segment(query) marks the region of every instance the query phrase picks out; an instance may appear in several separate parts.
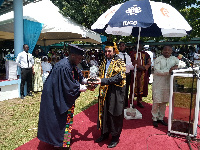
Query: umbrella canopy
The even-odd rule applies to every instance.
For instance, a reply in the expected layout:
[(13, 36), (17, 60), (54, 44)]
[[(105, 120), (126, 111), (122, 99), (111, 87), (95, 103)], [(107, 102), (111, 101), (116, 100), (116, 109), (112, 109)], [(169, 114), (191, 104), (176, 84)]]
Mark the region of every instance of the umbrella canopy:
[[(40, 37), (39, 38), (37, 44), (42, 46), (47, 45), (45, 46), (50, 45), (56, 43), (64, 41), (84, 41), (92, 43), (101, 43), (101, 39), (100, 34), (95, 33), (94, 31), (90, 30), (83, 26), (79, 24), (78, 24), (70, 18), (64, 16), (59, 12), (59, 8), (54, 5), (50, 0), (43, 0), (37, 2), (28, 4), (23, 7), (23, 19), (26, 19), (30, 21), (38, 22), (43, 24), (43, 26)], [(0, 39), (12, 39), (15, 37), (9, 35), (14, 35), (14, 15), (13, 11), (10, 12), (0, 16), (0, 31), (4, 31), (0, 33)]]
[(100, 16), (96, 22), (92, 25), (92, 29), (98, 32), (105, 32), (108, 34), (126, 36), (132, 35), (133, 36), (139, 36), (139, 27), (141, 27), (141, 31), (140, 36), (145, 37), (157, 37), (161, 36), (166, 37), (182, 37), (188, 34), (186, 33), (192, 30), (192, 29), (182, 15), (174, 8), (168, 4), (160, 2), (156, 2), (147, 0), (143, 0), (139, 1), (128, 1), (124, 3), (113, 6)]

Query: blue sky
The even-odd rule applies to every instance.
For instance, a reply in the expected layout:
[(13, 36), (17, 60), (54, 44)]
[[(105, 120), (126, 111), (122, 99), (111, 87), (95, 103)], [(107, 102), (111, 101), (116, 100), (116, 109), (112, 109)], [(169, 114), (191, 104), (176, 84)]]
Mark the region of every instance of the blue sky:
[[(191, 5), (191, 7), (197, 7), (197, 5)], [(200, 0), (196, 0), (199, 1), (200, 1)]]

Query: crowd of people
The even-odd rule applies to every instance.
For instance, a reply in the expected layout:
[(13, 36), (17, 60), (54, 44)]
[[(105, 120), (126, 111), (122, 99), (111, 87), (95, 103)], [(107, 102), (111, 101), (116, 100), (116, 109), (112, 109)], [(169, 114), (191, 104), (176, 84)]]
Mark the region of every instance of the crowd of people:
[(48, 58), (47, 56), (43, 56), (38, 53), (42, 50), (38, 49), (35, 50), (33, 56), (32, 54), (28, 52), (29, 48), (29, 46), (25, 44), (24, 43), (23, 48), (25, 50), (18, 54), (17, 59), (16, 57), (16, 62), (21, 69), (21, 80), (20, 91), (21, 99), (24, 99), (25, 96), (24, 91), (24, 86), (26, 81), (27, 83), (27, 94), (28, 96), (32, 96), (33, 93), (31, 92), (41, 92), (43, 89), (43, 85), (49, 74), (52, 68), (54, 63), (53, 61), (49, 62), (48, 63)]
[[(153, 71), (154, 77), (152, 88), (152, 95), (153, 103), (151, 112), (152, 114), (152, 124), (154, 127), (158, 127), (158, 123), (167, 126), (167, 124), (164, 120), (166, 105), (169, 100), (170, 81), (170, 75), (173, 70), (178, 68), (179, 60), (176, 56), (172, 47), (168, 45), (164, 46), (161, 51), (160, 56), (156, 56), (155, 50), (145, 50), (143, 43), (141, 41), (138, 46), (138, 53), (134, 47), (131, 51), (128, 51), (124, 42), (120, 42), (118, 46), (112, 42), (105, 42), (105, 50), (98, 53), (95, 51), (86, 51), (74, 45), (69, 45), (69, 52), (67, 57), (64, 57), (56, 63), (52, 63), (48, 62), (48, 56), (43, 56), (42, 61), (38, 54), (39, 50), (35, 51), (34, 58), (28, 51), (28, 45), (24, 45), (24, 51), (19, 54), (16, 61), (21, 68), (21, 98), (24, 98), (24, 82), (32, 83), (31, 78), (33, 75), (33, 91), (42, 91), (38, 128), (38, 137), (40, 140), (60, 148), (70, 148), (71, 135), (73, 120), (73, 114), (75, 106), (75, 100), (79, 97), (81, 92), (85, 92), (87, 89), (93, 91), (99, 84), (98, 111), (98, 117), (97, 126), (101, 134), (99, 138), (95, 140), (96, 144), (108, 139), (110, 134), (112, 137), (111, 141), (108, 145), (108, 148), (116, 147), (119, 142), (121, 131), (122, 131), (124, 115), (124, 110), (130, 106), (133, 108), (138, 107), (145, 109), (142, 103), (142, 98), (148, 96), (148, 90), (149, 78)], [(85, 78), (81, 72), (84, 70), (88, 70), (92, 66), (96, 66), (99, 70), (98, 77), (93, 81)], [(31, 84), (28, 84), (28, 95), (31, 95)], [(193, 57), (200, 60), (199, 52)], [(56, 58), (53, 54), (50, 58)]]

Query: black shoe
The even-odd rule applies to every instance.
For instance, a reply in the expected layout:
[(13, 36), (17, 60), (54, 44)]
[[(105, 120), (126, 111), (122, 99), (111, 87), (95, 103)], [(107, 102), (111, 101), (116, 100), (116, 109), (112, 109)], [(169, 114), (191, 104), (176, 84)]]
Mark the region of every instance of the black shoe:
[(99, 143), (109, 138), (109, 135), (101, 135), (97, 140), (96, 138), (95, 143)]
[(164, 120), (157, 120), (158, 123), (160, 123), (165, 126), (169, 126), (168, 125)]
[(141, 104), (143, 103), (137, 102), (137, 106), (141, 107), (139, 108), (143, 108), (145, 107)]
[(33, 96), (31, 92), (26, 95), (30, 96)]
[(157, 121), (153, 121), (153, 125), (154, 127), (158, 127), (158, 125)]
[(21, 99), (24, 99), (24, 95), (21, 95)]
[(116, 147), (116, 146), (119, 142), (119, 140), (115, 142), (111, 141), (111, 143), (106, 147), (108, 148), (112, 148)]

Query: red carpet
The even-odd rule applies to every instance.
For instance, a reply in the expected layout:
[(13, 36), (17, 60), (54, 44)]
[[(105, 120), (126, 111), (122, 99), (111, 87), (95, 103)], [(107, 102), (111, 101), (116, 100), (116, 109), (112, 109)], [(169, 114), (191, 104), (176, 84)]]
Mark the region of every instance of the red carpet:
[[(144, 118), (137, 120), (125, 120), (124, 118), (124, 123), (123, 130), (121, 135), (119, 144), (113, 149), (118, 150), (126, 149), (127, 150), (145, 150), (143, 149), (152, 150), (178, 150), (180, 149), (185, 150), (189, 150), (189, 147), (186, 141), (184, 136), (180, 138), (171, 137), (167, 135), (167, 127), (159, 124), (159, 128), (155, 128), (152, 126), (151, 105), (146, 103), (143, 103), (145, 107), (144, 109), (138, 108), (138, 109), (142, 114)], [(74, 121), (72, 133), (72, 141), (71, 150), (90, 150), (107, 149), (107, 145), (110, 141), (111, 138), (108, 140), (99, 144), (93, 142), (100, 136), (100, 131), (97, 130), (96, 122), (97, 118), (97, 104), (92, 106), (88, 109), (80, 113), (74, 117)], [(50, 145), (38, 140), (39, 139), (35, 138), (34, 139), (23, 145), (17, 148), (16, 150), (53, 150), (53, 147)], [(200, 146), (200, 144), (192, 140), (191, 146), (193, 150), (197, 150)], [(168, 116), (168, 107), (165, 115)], [(198, 134), (197, 138), (199, 138), (200, 133), (198, 130)], [(167, 118), (164, 119), (167, 121)]]

